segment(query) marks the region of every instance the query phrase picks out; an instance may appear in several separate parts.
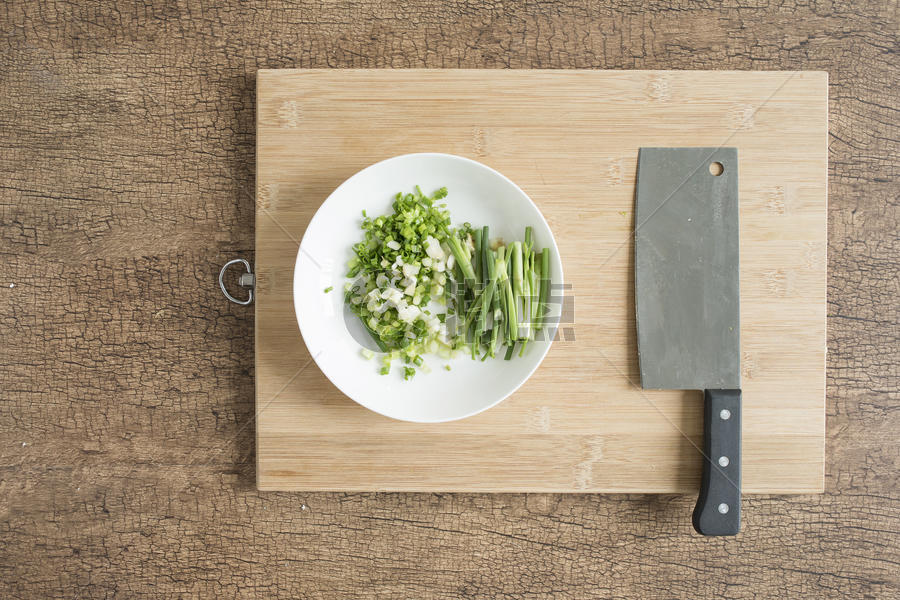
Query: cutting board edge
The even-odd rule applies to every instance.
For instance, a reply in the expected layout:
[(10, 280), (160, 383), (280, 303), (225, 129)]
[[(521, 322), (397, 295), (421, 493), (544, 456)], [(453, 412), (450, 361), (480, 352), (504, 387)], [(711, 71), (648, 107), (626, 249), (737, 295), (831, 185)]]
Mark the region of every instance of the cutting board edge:
[[(444, 487), (384, 486), (361, 487), (357, 486), (316, 486), (299, 484), (291, 485), (265, 484), (257, 480), (256, 489), (263, 492), (304, 492), (327, 493), (451, 493), (468, 494), (472, 493), (501, 494), (617, 494), (644, 495), (695, 495), (699, 487), (667, 488), (590, 488), (586, 489), (561, 487), (536, 490), (532, 488), (478, 488), (470, 487), (466, 488), (449, 486)], [(801, 486), (781, 487), (769, 486), (750, 488), (742, 488), (742, 495), (816, 495), (825, 493), (824, 482), (820, 486)]]
[[(333, 486), (325, 487), (266, 484), (267, 478), (260, 475), (260, 456), (257, 452), (257, 486), (259, 490), (308, 491), (361, 491), (418, 492), (426, 493), (440, 491), (465, 493), (469, 492), (490, 493), (607, 493), (664, 494), (694, 493), (694, 488), (674, 490), (665, 488), (649, 492), (647, 486), (639, 490), (623, 489), (574, 489), (564, 488), (535, 491), (509, 488), (491, 490), (487, 489), (438, 488), (434, 486), (426, 486), (420, 489), (401, 486), (380, 488), (373, 486), (364, 488)], [(733, 74), (761, 76), (783, 76), (787, 74), (798, 74), (811, 75), (819, 80), (814, 83), (822, 86), (823, 97), (822, 101), (824, 121), (824, 206), (826, 213), (825, 224), (825, 251), (827, 260), (827, 225), (828, 167), (827, 152), (828, 130), (828, 82), (829, 76), (827, 71), (779, 71), (757, 72), (731, 71), (712, 71), (705, 74)], [(825, 419), (823, 418), (822, 448), (817, 465), (818, 485), (806, 486), (745, 488), (745, 494), (792, 494), (823, 493), (825, 489), (825, 440), (824, 431)], [(615, 71), (596, 69), (558, 70), (458, 69), (453, 72), (482, 73), (520, 71), (524, 74), (542, 73), (553, 74), (570, 74), (575, 71), (589, 73), (622, 75), (641, 74), (685, 73), (681, 71), (663, 70)], [(257, 81), (257, 97), (259, 98), (260, 81), (274, 74), (308, 73), (312, 74), (335, 73), (335, 69), (260, 69)], [(406, 72), (413, 74), (428, 72), (439, 73), (448, 71), (440, 69), (404, 69), (396, 70), (348, 69), (339, 71), (359, 73), (377, 71)], [(255, 348), (258, 347), (260, 315), (262, 311), (256, 310), (254, 317), (257, 326), (255, 330)], [(260, 137), (257, 135), (256, 146), (257, 173), (259, 173)], [(822, 391), (824, 397), (826, 372), (823, 363), (822, 375)], [(260, 381), (255, 379), (257, 405), (260, 389)], [(257, 201), (259, 197), (260, 183), (258, 177), (255, 183)], [(259, 448), (260, 430), (256, 427), (257, 448)], [(259, 202), (255, 212), (259, 221), (261, 213)], [(258, 126), (261, 112), (257, 110), (256, 119)], [(261, 229), (257, 228), (255, 238), (259, 239)], [(826, 410), (824, 399), (821, 405), (823, 414)], [(823, 293), (827, 303), (827, 286)]]
[(425, 72), (440, 73), (474, 73), (509, 72), (527, 74), (546, 74), (561, 73), (570, 74), (574, 72), (585, 73), (592, 73), (621, 74), (625, 76), (632, 74), (648, 74), (669, 73), (676, 74), (692, 73), (715, 74), (769, 76), (804, 74), (819, 76), (824, 78), (824, 84), (828, 83), (829, 71), (817, 69), (809, 70), (771, 70), (751, 71), (735, 69), (709, 70), (647, 69), (605, 69), (585, 68), (565, 69), (477, 68), (387, 68), (383, 69), (361, 68), (265, 68), (257, 69), (257, 75), (293, 74), (310, 73), (358, 73), (389, 72), (393, 74), (402, 73), (421, 73)]

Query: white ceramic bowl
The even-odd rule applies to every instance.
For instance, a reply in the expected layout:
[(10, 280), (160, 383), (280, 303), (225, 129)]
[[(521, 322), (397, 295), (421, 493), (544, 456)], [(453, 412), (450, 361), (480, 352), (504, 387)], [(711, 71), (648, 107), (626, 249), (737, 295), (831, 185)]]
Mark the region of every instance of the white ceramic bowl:
[[(390, 375), (379, 375), (380, 357), (367, 361), (361, 354), (360, 335), (365, 335), (357, 317), (346, 318), (343, 297), (347, 261), (353, 256), (351, 246), (362, 239), (361, 210), (372, 216), (390, 213), (393, 197), (399, 192), (409, 193), (418, 184), (426, 195), (441, 187), (448, 187), (447, 203), (454, 226), (467, 221), (476, 226), (490, 225), (491, 237), (522, 241), (526, 225), (533, 226), (536, 248), (551, 248), (551, 282), (555, 287), (563, 284), (562, 264), (554, 237), (538, 208), (518, 186), (496, 171), (478, 162), (447, 154), (425, 153), (399, 156), (375, 164), (351, 176), (328, 197), (311, 220), (302, 240), (295, 267), (293, 291), (296, 316), (304, 340), (318, 367), (339, 390), (364, 407), (391, 418), (416, 422), (440, 422), (465, 418), (496, 405), (520, 387), (537, 368), (549, 350), (551, 341), (529, 342), (524, 355), (505, 362), (502, 356), (482, 362), (463, 356), (447, 360), (431, 354), (424, 357), (432, 372), (419, 371), (410, 381), (403, 381), (400, 361), (396, 361)], [(557, 324), (554, 318), (545, 339), (552, 338)], [(331, 285), (332, 293), (322, 291)]]

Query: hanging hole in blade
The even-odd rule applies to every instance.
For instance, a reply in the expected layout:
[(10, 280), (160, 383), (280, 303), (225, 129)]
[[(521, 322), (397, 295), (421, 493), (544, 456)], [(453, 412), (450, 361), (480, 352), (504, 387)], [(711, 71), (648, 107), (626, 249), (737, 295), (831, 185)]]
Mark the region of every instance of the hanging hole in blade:
[(722, 163), (715, 161), (709, 164), (709, 171), (711, 175), (716, 176), (720, 176), (724, 171), (724, 167)]

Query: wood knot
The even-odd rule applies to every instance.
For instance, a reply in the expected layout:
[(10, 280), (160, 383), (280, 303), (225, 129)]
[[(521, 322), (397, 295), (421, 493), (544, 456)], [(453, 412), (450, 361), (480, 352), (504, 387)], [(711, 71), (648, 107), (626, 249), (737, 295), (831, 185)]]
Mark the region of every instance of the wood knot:
[(592, 463), (586, 461), (577, 464), (575, 467), (575, 475), (574, 484), (576, 489), (583, 490), (587, 489), (592, 484)]
[(649, 80), (647, 92), (649, 98), (655, 101), (662, 102), (669, 100), (671, 96), (670, 77), (664, 73), (653, 77)]
[(286, 128), (298, 128), (301, 117), (301, 110), (298, 102), (292, 100), (283, 102), (278, 112), (279, 117)]
[(549, 432), (551, 427), (551, 412), (549, 407), (544, 406), (536, 409), (532, 412), (531, 419), (531, 427), (536, 430), (545, 433)]
[(784, 296), (787, 291), (787, 275), (783, 269), (775, 269), (773, 270), (768, 270), (764, 272), (764, 280), (768, 291), (771, 295), (778, 296)]
[(576, 489), (584, 490), (589, 488), (593, 482), (593, 465), (598, 461), (602, 460), (604, 454), (603, 449), (604, 441), (602, 437), (596, 436), (586, 438), (583, 442), (582, 455), (585, 458), (574, 466), (574, 485)]
[(754, 117), (756, 110), (752, 105), (746, 104), (738, 104), (731, 107), (728, 114), (729, 125), (732, 130), (744, 130), (752, 128), (755, 124)]
[(254, 289), (257, 294), (268, 292), (271, 290), (273, 277), (270, 272), (258, 270), (255, 275), (255, 282)]
[(473, 130), (473, 153), (478, 156), (483, 157), (487, 155), (487, 138), (485, 130), (480, 127), (475, 127)]
[(742, 352), (741, 363), (741, 369), (742, 377), (746, 379), (753, 379), (758, 371), (758, 362), (755, 355), (753, 353), (744, 351), (746, 352)]
[(776, 186), (767, 192), (766, 205), (767, 209), (772, 213), (782, 215), (786, 212), (785, 195), (784, 187), (780, 186)]
[(258, 209), (271, 210), (277, 204), (279, 187), (278, 184), (263, 184), (258, 187), (258, 190), (256, 200), (256, 205)]
[(607, 170), (607, 178), (611, 186), (618, 186), (624, 184), (624, 171), (622, 159), (614, 159), (610, 161)]
[(822, 243), (814, 242), (806, 242), (804, 253), (804, 261), (807, 269), (812, 270), (818, 270), (823, 268), (825, 259), (825, 248)]

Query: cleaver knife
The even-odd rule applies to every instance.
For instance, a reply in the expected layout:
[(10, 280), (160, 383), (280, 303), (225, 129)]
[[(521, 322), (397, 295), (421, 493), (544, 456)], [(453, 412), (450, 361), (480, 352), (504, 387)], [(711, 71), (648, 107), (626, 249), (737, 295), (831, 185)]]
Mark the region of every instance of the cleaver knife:
[(703, 468), (700, 492), (692, 519), (695, 530), (704, 535), (735, 535), (740, 531), (741, 421), (738, 162), (736, 148), (640, 148), (636, 186), (635, 259), (636, 313), (641, 382), (644, 389), (672, 389), (703, 390), (704, 402)]

